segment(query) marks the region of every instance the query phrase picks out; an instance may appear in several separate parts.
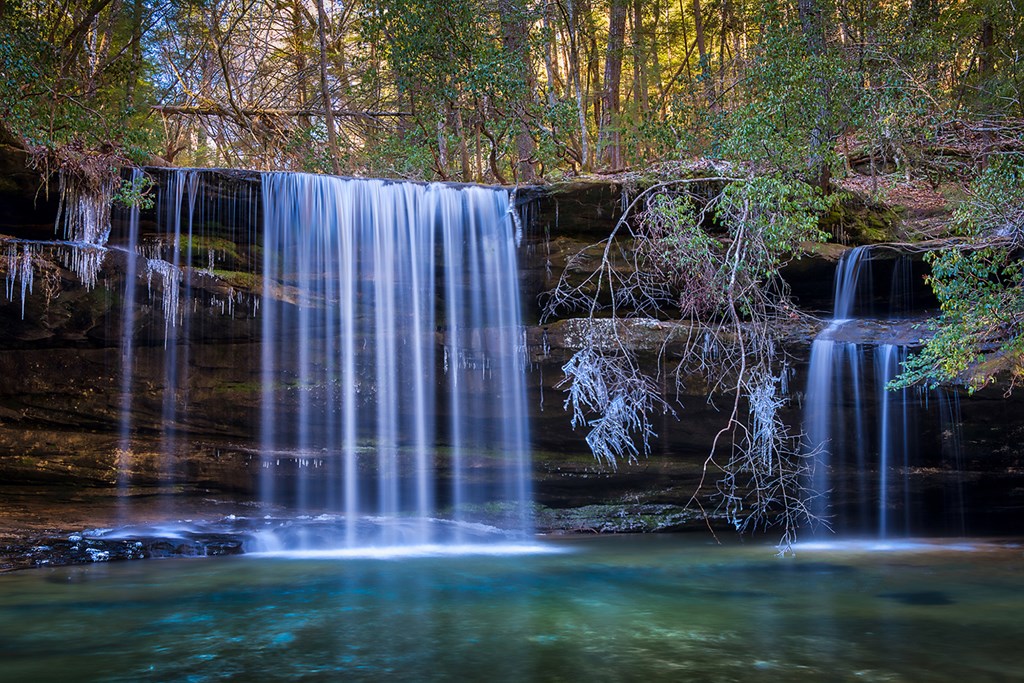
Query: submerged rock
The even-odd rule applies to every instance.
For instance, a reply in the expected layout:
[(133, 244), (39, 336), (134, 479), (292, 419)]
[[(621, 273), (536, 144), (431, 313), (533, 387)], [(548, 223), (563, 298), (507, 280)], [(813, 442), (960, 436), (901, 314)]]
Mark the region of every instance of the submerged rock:
[(64, 537), (45, 537), (33, 539), (20, 544), (8, 544), (0, 547), (0, 572), (35, 567), (47, 567), (153, 558), (189, 557), (203, 557), (242, 554), (242, 539), (212, 534), (203, 534), (184, 539), (167, 539), (156, 537), (106, 539), (86, 536), (77, 532)]
[(686, 531), (701, 528), (707, 529), (709, 524), (722, 528), (728, 527), (728, 523), (724, 515), (707, 517), (698, 510), (688, 509), (680, 505), (635, 503), (631, 504), (597, 504), (560, 509), (541, 507), (536, 512), (535, 522), (539, 532), (555, 534), (572, 533), (648, 533)]

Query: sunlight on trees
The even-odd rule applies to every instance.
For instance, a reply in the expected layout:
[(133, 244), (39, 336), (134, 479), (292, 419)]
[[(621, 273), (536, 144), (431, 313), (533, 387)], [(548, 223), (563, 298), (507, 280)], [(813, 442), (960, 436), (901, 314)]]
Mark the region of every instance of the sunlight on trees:
[(514, 183), (593, 170), (620, 170), (678, 157), (733, 155), (806, 172), (821, 182), (844, 165), (838, 154), (865, 154), (878, 169), (893, 161), (908, 174), (935, 171), (922, 149), (958, 128), (982, 126), (996, 136), (1023, 114), (1022, 14), (1007, 0), (975, 0), (957, 4), (918, 0), (911, 3), (786, 0), (670, 3), (664, 0), (385, 0), (381, 2), (214, 0), (200, 3), (177, 0), (7, 0), (0, 8), (3, 119), (7, 126), (34, 143), (57, 146), (78, 138), (89, 146), (122, 145), (141, 161), (152, 153), (174, 163), (322, 171)]

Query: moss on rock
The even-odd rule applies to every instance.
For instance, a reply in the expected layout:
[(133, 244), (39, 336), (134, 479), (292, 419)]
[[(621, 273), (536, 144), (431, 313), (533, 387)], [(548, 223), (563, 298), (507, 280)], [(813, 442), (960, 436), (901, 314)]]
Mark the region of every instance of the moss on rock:
[(850, 191), (841, 191), (831, 212), (822, 218), (821, 227), (832, 235), (835, 241), (850, 244), (869, 244), (885, 242), (893, 239), (894, 231), (900, 220), (899, 212), (891, 207), (875, 202), (864, 196)]

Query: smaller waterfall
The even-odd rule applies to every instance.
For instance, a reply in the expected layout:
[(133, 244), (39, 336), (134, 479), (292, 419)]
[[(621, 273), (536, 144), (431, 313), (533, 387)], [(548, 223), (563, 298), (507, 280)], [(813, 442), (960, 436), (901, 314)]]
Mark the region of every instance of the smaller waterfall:
[(828, 472), (831, 465), (835, 448), (833, 429), (836, 420), (834, 392), (841, 391), (843, 385), (843, 367), (851, 367), (851, 388), (857, 424), (858, 437), (863, 436), (861, 416), (858, 407), (861, 402), (860, 366), (862, 362), (857, 344), (838, 342), (835, 338), (836, 333), (852, 318), (855, 308), (862, 263), (868, 262), (868, 247), (856, 247), (843, 254), (838, 265), (835, 278), (833, 315), (828, 325), (812, 342), (807, 390), (805, 394), (805, 415), (804, 426), (810, 453), (815, 455), (815, 466), (811, 486), (818, 494), (815, 498), (813, 513), (823, 520), (829, 515), (828, 494), (830, 487)]
[[(810, 485), (816, 493), (814, 513), (839, 532), (877, 535), (881, 538), (910, 534), (916, 526), (910, 469), (919, 452), (918, 419), (941, 420), (941, 450), (947, 449), (947, 441), (958, 441), (959, 423), (953, 424), (950, 399), (940, 396), (941, 415), (930, 417), (926, 394), (906, 389), (891, 391), (888, 385), (898, 376), (910, 350), (906, 344), (864, 340), (858, 327), (872, 312), (872, 306), (858, 303), (871, 300), (871, 255), (869, 247), (857, 247), (845, 253), (838, 264), (835, 278), (833, 318), (812, 343), (804, 408), (804, 426), (807, 454), (814, 457), (815, 465)], [(908, 315), (912, 289), (910, 259), (902, 255), (894, 261), (889, 305), (883, 312), (898, 319)]]
[(870, 278), (866, 272), (870, 267), (870, 252), (868, 246), (861, 246), (850, 249), (843, 254), (837, 267), (834, 286), (834, 304), (832, 320), (830, 327), (837, 326), (854, 317), (855, 307), (857, 303), (858, 287), (863, 272)]
[(914, 306), (913, 285), (913, 263), (910, 255), (902, 254), (897, 257), (893, 272), (890, 290), (890, 299), (889, 318), (903, 318), (909, 315)]

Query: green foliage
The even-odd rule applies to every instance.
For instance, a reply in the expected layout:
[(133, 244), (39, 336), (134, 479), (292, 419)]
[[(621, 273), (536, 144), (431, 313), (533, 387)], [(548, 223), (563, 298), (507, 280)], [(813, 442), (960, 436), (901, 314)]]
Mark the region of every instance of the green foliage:
[(82, 33), (77, 22), (92, 7), (88, 3), (72, 2), (59, 11), (49, 5), (28, 0), (16, 0), (7, 3), (0, 21), (0, 117), (10, 129), (32, 145), (51, 149), (75, 143), (94, 148), (115, 147), (133, 161), (145, 162), (156, 145), (161, 133), (146, 111), (136, 109), (136, 102), (150, 96), (153, 87), (144, 79), (143, 50), (131, 50), (134, 18), (130, 4), (112, 3), (100, 14), (97, 25)]
[(902, 388), (920, 382), (932, 387), (942, 383), (962, 383), (972, 392), (992, 381), (999, 370), (1007, 369), (1003, 363), (986, 363), (990, 357), (1017, 364), (1024, 353), (1024, 280), (1020, 262), (1012, 258), (1006, 249), (984, 248), (975, 250), (952, 249), (929, 255), (932, 273), (928, 280), (941, 304), (941, 316), (927, 326), (932, 335), (922, 350), (905, 362), (903, 374), (892, 384), (892, 388)]
[(1019, 368), (1024, 357), (1024, 268), (1019, 256), (1024, 240), (1024, 158), (1011, 156), (999, 160), (983, 172), (971, 185), (968, 199), (959, 208), (956, 215), (960, 232), (968, 238), (966, 244), (926, 255), (932, 269), (928, 280), (940, 303), (940, 316), (928, 326), (932, 334), (921, 351), (906, 362), (903, 373), (892, 385), (898, 389), (920, 381), (932, 386), (945, 382), (965, 384), (972, 392), (993, 380), (995, 374), (1008, 366)]
[(792, 173), (806, 169), (811, 180), (816, 180), (822, 167), (837, 167), (839, 162), (833, 143), (839, 134), (849, 125), (852, 113), (850, 107), (858, 81), (838, 51), (826, 49), (818, 55), (812, 52), (803, 33), (793, 30), (793, 13), (772, 1), (760, 6), (758, 20), (762, 26), (762, 34), (755, 50), (753, 63), (746, 81), (744, 103), (710, 118), (718, 150), (722, 156), (742, 161), (749, 161), (777, 172)]
[[(975, 109), (986, 114), (1003, 113), (1012, 116), (1024, 116), (1024, 61), (1020, 58), (1024, 47), (1024, 15), (1017, 0), (968, 0), (962, 7), (952, 8), (940, 15), (936, 32), (938, 40), (948, 46), (956, 47), (958, 38), (965, 35), (979, 38), (970, 48), (976, 52), (977, 58), (963, 77), (963, 91), (956, 93)], [(990, 26), (992, 45), (985, 46), (982, 39), (986, 25)], [(961, 52), (968, 46), (959, 45)]]
[(820, 190), (805, 183), (776, 176), (754, 176), (727, 185), (712, 203), (715, 222), (725, 227), (727, 240), (708, 233), (708, 210), (702, 211), (687, 194), (660, 193), (651, 199), (643, 216), (644, 233), (649, 243), (642, 249), (646, 260), (642, 267), (670, 285), (678, 298), (678, 305), (683, 315), (704, 319), (712, 318), (735, 306), (744, 316), (750, 316), (772, 297), (765, 291), (778, 276), (779, 268), (807, 241), (823, 241), (829, 236), (819, 228), (820, 218), (834, 202), (834, 196), (825, 196)]
[(0, 115), (15, 132), (32, 129), (33, 111), (32, 103), (37, 95), (33, 90), (45, 81), (44, 74), (48, 72), (49, 52), (44, 42), (35, 37), (28, 23), (16, 13), (12, 13), (0, 21), (0, 109)]
[(786, 256), (798, 251), (802, 242), (827, 240), (829, 235), (819, 229), (820, 218), (834, 203), (835, 195), (824, 195), (820, 189), (803, 182), (790, 180), (780, 176), (758, 175), (742, 182), (730, 184), (724, 191), (717, 211), (720, 220), (729, 227), (731, 235), (736, 239), (753, 235), (755, 248), (746, 252), (745, 267), (750, 268), (761, 278), (773, 277)]
[(645, 267), (661, 274), (672, 286), (678, 297), (677, 304), (683, 317), (701, 317), (726, 305), (725, 296), (728, 281), (723, 260), (724, 249), (719, 241), (710, 235), (702, 224), (701, 217), (696, 205), (689, 196), (662, 193), (652, 199), (643, 217), (646, 232), (650, 240)]
[(970, 185), (968, 199), (959, 206), (955, 214), (956, 225), (960, 233), (972, 237), (1001, 237), (1009, 239), (1019, 245), (1024, 244), (1024, 155), (1015, 154), (996, 158)]
[(573, 142), (579, 138), (579, 122), (574, 101), (557, 99), (552, 103), (547, 103), (537, 108), (531, 108), (530, 113), (544, 123), (539, 125), (536, 137), (537, 144), (536, 157), (543, 170), (554, 169), (568, 171), (579, 168), (581, 151)]
[[(114, 144), (140, 163), (156, 151), (183, 163), (327, 171), (339, 160), (347, 172), (510, 181), (524, 161), (548, 177), (591, 170), (609, 144), (618, 145), (622, 163), (633, 168), (689, 156), (723, 157), (820, 183), (843, 170), (841, 151), (869, 152), (881, 167), (938, 180), (967, 169), (964, 162), (927, 158), (926, 147), (982, 116), (987, 131), (1013, 128), (1007, 117), (1024, 115), (1024, 17), (1012, 0), (883, 2), (858, 5), (834, 0), (703, 3), (703, 57), (694, 44), (697, 20), (692, 3), (631, 3), (616, 111), (607, 113), (608, 3), (533, 3), (522, 0), (383, 0), (376, 2), (327, 3), (326, 49), (327, 99), (348, 112), (339, 118), (340, 160), (329, 159), (320, 88), (318, 17), (300, 0), (270, 3), (133, 0), (122, 2), (6, 0), (0, 13), (0, 116), (8, 127), (38, 146), (55, 147), (79, 140), (89, 149)], [(155, 103), (195, 110), (159, 117), (149, 109)], [(360, 110), (404, 113), (401, 117), (352, 116)], [(806, 5), (821, 24), (821, 31), (808, 30)]]
[(425, 180), (432, 177), (435, 166), (435, 160), (431, 149), (433, 141), (421, 135), (416, 130), (404, 134), (400, 132), (385, 137), (375, 149), (375, 153), (366, 160), (366, 172), (372, 176), (395, 177), (413, 180)]
[(859, 83), (851, 100), (851, 122), (855, 127), (858, 140), (875, 151), (880, 167), (888, 162), (907, 175), (911, 174), (920, 163), (915, 150), (918, 145), (934, 141), (939, 124), (953, 118), (950, 103), (939, 82), (935, 65), (953, 58), (949, 51), (952, 42), (945, 37), (939, 38), (935, 24), (918, 17), (916, 28), (909, 4), (880, 4), (870, 12), (860, 30), (866, 35), (876, 36), (882, 48), (868, 44), (858, 48), (856, 74)]
[[(305, 128), (300, 128), (292, 132), (284, 142), (281, 148), (281, 156), (297, 160), (297, 166), (304, 171), (318, 173), (331, 173), (333, 169), (330, 157), (326, 127), (322, 121), (318, 121)], [(341, 160), (343, 167), (350, 167), (353, 160), (346, 158)]]
[[(428, 168), (446, 177), (454, 175), (458, 165), (460, 144), (470, 145), (470, 136), (481, 134), (482, 156), (488, 157), (492, 149), (497, 162), (506, 170), (512, 167), (511, 129), (516, 119), (516, 110), (530, 100), (530, 92), (524, 76), (526, 55), (505, 50), (501, 34), (501, 18), (493, 8), (486, 8), (471, 0), (383, 0), (365, 15), (362, 27), (364, 40), (378, 42), (378, 36), (386, 36), (382, 46), (397, 85), (398, 102), (413, 111), (416, 131), (402, 130), (386, 143), (391, 150), (411, 152), (411, 158), (396, 156), (390, 160), (393, 165), (406, 167), (400, 174), (406, 176), (429, 176)], [(549, 159), (565, 156), (549, 147)], [(439, 137), (437, 131), (439, 127), (447, 131)], [(447, 140), (447, 149), (441, 149), (442, 140)]]
[(126, 179), (122, 178), (119, 186), (112, 195), (112, 200), (115, 204), (125, 207), (134, 207), (143, 210), (152, 209), (155, 205), (155, 201), (151, 193), (155, 187), (155, 183), (151, 177), (143, 174), (133, 179)]

